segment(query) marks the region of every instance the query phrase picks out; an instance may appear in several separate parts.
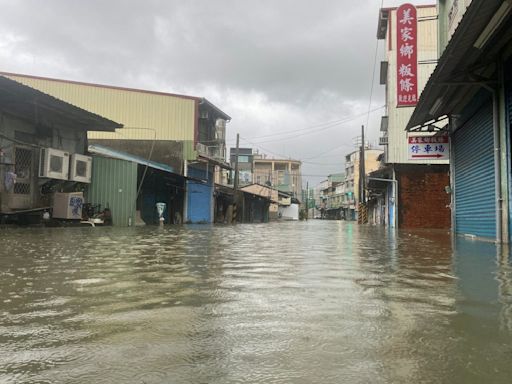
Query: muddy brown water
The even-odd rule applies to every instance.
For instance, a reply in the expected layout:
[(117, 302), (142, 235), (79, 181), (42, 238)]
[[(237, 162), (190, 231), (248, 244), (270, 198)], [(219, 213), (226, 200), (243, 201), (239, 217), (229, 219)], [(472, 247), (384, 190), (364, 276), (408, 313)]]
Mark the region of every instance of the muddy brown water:
[(420, 383), (512, 383), (512, 270), (508, 253), (489, 243), (456, 239), (441, 231), (390, 232), (383, 228), (362, 226), (349, 222), (312, 220), (304, 222), (227, 226), (200, 226), (125, 228), (0, 228), (0, 383)]

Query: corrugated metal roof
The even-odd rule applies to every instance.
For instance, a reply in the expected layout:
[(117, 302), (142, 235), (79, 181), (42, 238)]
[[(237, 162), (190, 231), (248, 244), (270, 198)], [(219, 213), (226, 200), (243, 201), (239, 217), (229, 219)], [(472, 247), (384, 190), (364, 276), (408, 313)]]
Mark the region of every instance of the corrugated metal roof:
[(152, 168), (172, 173), (175, 173), (175, 170), (171, 166), (146, 159), (121, 151), (116, 150), (105, 146), (95, 144), (91, 144), (88, 148), (89, 152), (95, 154), (117, 159), (129, 161), (139, 164), (148, 166)]
[[(175, 93), (152, 91), (141, 89), (99, 84), (37, 76), (6, 72), (0, 72), (0, 75), (14, 78), (20, 81), (50, 89), (59, 95), (62, 94), (64, 98), (69, 98), (71, 102), (77, 105), (90, 105), (92, 109), (96, 108), (103, 111), (105, 115), (118, 116), (121, 111), (125, 114), (120, 116), (126, 120), (126, 113), (132, 112), (131, 110), (135, 109), (135, 115), (139, 115), (142, 110), (150, 108), (156, 103), (161, 110), (172, 109), (173, 114), (178, 114), (183, 113), (184, 101), (195, 101), (194, 106), (201, 103), (213, 110), (221, 117), (226, 120), (231, 120), (231, 117), (205, 98), (178, 94)], [(137, 102), (128, 109), (124, 110), (118, 105), (113, 105), (112, 101), (106, 102), (106, 97), (111, 99), (114, 94), (119, 98), (123, 98), (123, 102), (128, 102), (137, 96)], [(158, 116), (158, 114), (152, 111), (153, 118), (148, 120), (150, 122), (149, 127), (158, 128), (158, 125), (168, 125), (169, 123), (164, 116)], [(147, 127), (143, 123), (132, 116), (128, 121), (122, 121), (126, 126), (139, 127)], [(182, 99), (182, 103), (175, 103), (170, 105), (165, 101), (166, 97)], [(175, 123), (183, 125), (189, 122), (181, 118)], [(96, 98), (101, 103), (99, 106), (91, 100), (92, 97)], [(72, 90), (81, 90), (80, 95), (76, 95)], [(191, 112), (187, 109), (187, 113)]]
[(0, 75), (0, 106), (1, 110), (12, 114), (20, 118), (28, 120), (36, 124), (50, 124), (53, 126), (65, 127), (85, 130), (108, 131), (115, 131), (116, 128), (121, 128), (123, 125), (78, 107), (56, 98), (50, 95), (6, 77)]
[[(474, 43), (491, 20), (495, 13), (504, 2), (503, 0), (488, 0), (484, 1), (472, 1), (468, 7), (465, 14), (444, 51), (434, 71), (430, 77), (422, 93), (419, 101), (405, 129), (410, 130), (432, 119), (451, 114), (461, 101), (461, 97), (454, 97), (455, 93), (468, 93), (479, 83), (472, 79), (469, 72), (478, 64), (489, 63), (493, 57), (490, 53), (489, 49), (483, 50), (474, 47)], [(491, 46), (491, 52), (496, 55), (497, 46)], [(435, 104), (439, 105), (433, 108)]]

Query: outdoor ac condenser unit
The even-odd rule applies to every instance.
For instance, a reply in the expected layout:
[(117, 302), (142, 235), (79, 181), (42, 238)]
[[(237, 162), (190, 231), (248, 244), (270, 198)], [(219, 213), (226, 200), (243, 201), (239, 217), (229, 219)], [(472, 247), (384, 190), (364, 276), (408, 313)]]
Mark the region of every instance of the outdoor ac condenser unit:
[(92, 158), (91, 157), (79, 154), (72, 154), (71, 157), (70, 165), (69, 180), (86, 183), (90, 183), (91, 181)]
[(69, 154), (68, 152), (51, 148), (42, 148), (40, 152), (40, 157), (39, 176), (41, 177), (57, 179), (64, 180), (68, 180), (69, 168)]
[(66, 219), (73, 219), (77, 220), (82, 218), (82, 212), (83, 204), (84, 200), (82, 192), (74, 192), (70, 193), (55, 193), (53, 199), (53, 209), (52, 214), (53, 218)]

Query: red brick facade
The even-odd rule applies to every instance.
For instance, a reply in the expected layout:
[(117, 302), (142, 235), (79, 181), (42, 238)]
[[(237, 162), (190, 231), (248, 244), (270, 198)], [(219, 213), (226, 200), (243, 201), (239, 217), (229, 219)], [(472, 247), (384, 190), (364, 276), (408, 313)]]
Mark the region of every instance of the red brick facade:
[(448, 206), (450, 203), (450, 195), (445, 192), (445, 186), (450, 185), (449, 174), (449, 165), (412, 165), (410, 166), (401, 167), (397, 172), (397, 176), (399, 187), (398, 226), (405, 229), (412, 228), (430, 228), (449, 229), (451, 226), (451, 211)]

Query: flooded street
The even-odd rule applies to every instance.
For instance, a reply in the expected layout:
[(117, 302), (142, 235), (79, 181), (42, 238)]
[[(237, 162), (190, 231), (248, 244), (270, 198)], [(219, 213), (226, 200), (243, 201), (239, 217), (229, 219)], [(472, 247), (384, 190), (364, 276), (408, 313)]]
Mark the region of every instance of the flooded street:
[(448, 233), (408, 232), (389, 233), (385, 230), (341, 221), (313, 221), (254, 225), (122, 228), (100, 228), (2, 229), (0, 257), (0, 383), (423, 383), (509, 383), (512, 376), (512, 270), (508, 254), (502, 256), (493, 244), (458, 239), (453, 245)]

